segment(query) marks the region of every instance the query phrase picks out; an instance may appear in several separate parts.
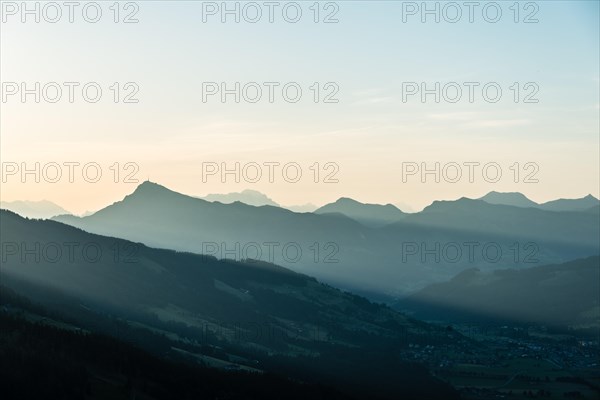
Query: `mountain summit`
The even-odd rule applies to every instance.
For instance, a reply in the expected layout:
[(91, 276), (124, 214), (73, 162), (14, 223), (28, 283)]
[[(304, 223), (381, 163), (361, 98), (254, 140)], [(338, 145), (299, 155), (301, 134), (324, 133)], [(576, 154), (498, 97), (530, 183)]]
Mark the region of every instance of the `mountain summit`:
[(149, 181), (145, 181), (138, 185), (134, 192), (131, 194), (153, 194), (169, 192), (176, 193), (166, 187), (154, 182), (147, 180)]
[(403, 219), (406, 215), (399, 209), (391, 204), (384, 205), (376, 204), (368, 204), (362, 203), (350, 198), (342, 197), (335, 202), (326, 205), (316, 210), (315, 214), (328, 214), (335, 213), (342, 214), (359, 222), (364, 225), (371, 227), (377, 227), (397, 222)]
[(484, 201), (490, 204), (495, 204), (508, 205), (520, 207), (538, 207), (539, 204), (531, 200), (521, 193), (517, 192), (500, 192), (492, 191), (487, 194), (479, 199)]
[(214, 202), (219, 202), (225, 204), (230, 204), (235, 202), (239, 202), (254, 206), (262, 206), (266, 205), (280, 207), (280, 205), (264, 194), (258, 191), (247, 189), (240, 192), (235, 192), (224, 194), (210, 194), (200, 198), (207, 201)]
[(575, 199), (559, 199), (550, 201), (543, 203), (537, 203), (529, 199), (521, 193), (517, 192), (511, 192), (505, 193), (493, 191), (478, 199), (490, 204), (501, 205), (507, 205), (525, 208), (528, 207), (532, 207), (549, 211), (586, 211), (600, 204), (599, 200), (590, 194), (584, 197)]
[[(509, 250), (517, 240), (521, 247), (531, 242), (537, 244), (536, 260), (550, 264), (570, 258), (585, 257), (598, 254), (599, 232), (593, 215), (587, 212), (558, 212), (502, 205), (493, 205), (481, 200), (465, 199), (436, 202), (420, 213), (406, 214), (391, 205), (364, 204), (345, 197), (313, 213), (296, 213), (282, 208), (269, 206), (257, 207), (238, 202), (227, 204), (212, 202), (178, 193), (151, 182), (144, 182), (134, 193), (88, 217), (58, 217), (54, 219), (93, 233), (126, 239), (155, 247), (211, 255), (218, 258), (255, 259), (272, 262), (349, 290), (356, 289), (393, 296), (421, 289), (428, 284), (445, 279), (476, 263), (483, 268), (495, 268), (497, 263), (485, 262), (481, 249), (472, 260), (465, 256), (443, 268), (432, 268), (437, 264), (433, 258), (422, 260), (420, 253), (406, 256), (406, 243), (424, 243), (431, 248), (435, 243), (495, 243), (503, 247), (502, 258), (496, 262), (520, 267), (524, 262), (524, 255), (516, 260)], [(431, 265), (434, 275), (423, 265)]]
[(600, 201), (596, 198), (590, 194), (586, 196), (581, 198), (575, 199), (559, 199), (547, 202), (540, 205), (540, 208), (551, 211), (583, 211), (588, 210), (599, 205)]

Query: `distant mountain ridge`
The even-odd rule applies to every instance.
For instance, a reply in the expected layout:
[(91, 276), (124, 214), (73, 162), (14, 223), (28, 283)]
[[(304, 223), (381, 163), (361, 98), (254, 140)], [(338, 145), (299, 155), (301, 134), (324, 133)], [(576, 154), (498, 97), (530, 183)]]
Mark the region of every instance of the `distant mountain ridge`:
[(522, 270), (512, 269), (502, 269), (486, 273), (475, 268), (464, 271), (447, 282), (430, 285), (397, 304), (397, 308), (414, 312), (417, 317), (426, 319), (464, 321), (472, 321), (482, 318), (494, 319), (498, 321), (513, 321), (591, 330), (600, 328), (600, 300), (598, 296), (600, 289), (600, 257), (591, 257), (556, 265), (543, 265)]
[[(80, 246), (89, 243), (99, 250), (90, 258), (78, 247), (71, 253), (56, 253), (63, 258), (60, 263), (54, 260), (55, 253), (47, 257), (33, 255), (23, 258), (18, 250), (7, 249), (2, 271), (35, 282), (42, 282), (46, 285), (77, 295), (123, 307), (153, 307), (177, 304), (182, 307), (191, 307), (197, 312), (223, 312), (222, 305), (227, 304), (233, 314), (237, 308), (246, 310), (230, 317), (234, 320), (243, 317), (248, 310), (248, 306), (281, 309), (277, 304), (267, 301), (262, 292), (278, 286), (304, 287), (304, 292), (274, 290), (273, 296), (284, 298), (288, 296), (301, 298), (309, 304), (318, 299), (309, 299), (308, 293), (313, 289), (325, 296), (319, 300), (318, 304), (345, 302), (362, 304), (358, 297), (319, 283), (314, 278), (294, 272), (277, 265), (257, 260), (244, 262), (225, 260), (220, 261), (211, 256), (156, 249), (122, 239), (92, 234), (71, 226), (56, 221), (27, 219), (9, 211), (1, 210), (0, 214), (3, 222), (0, 228), (3, 239), (6, 243), (22, 244), (39, 243), (41, 248), (47, 245), (57, 245), (65, 243), (75, 243)], [(373, 304), (373, 309), (377, 309), (402, 325), (411, 325), (409, 320), (387, 308)], [(297, 317), (309, 315), (290, 310), (284, 312)], [(373, 314), (373, 322), (382, 316)], [(146, 185), (145, 190), (155, 189)], [(122, 249), (120, 254), (114, 249)]]
[(240, 192), (235, 192), (224, 194), (210, 194), (198, 198), (212, 202), (219, 202), (225, 204), (230, 204), (235, 202), (239, 202), (253, 206), (263, 206), (265, 205), (284, 208), (294, 212), (314, 212), (318, 207), (310, 203), (304, 204), (302, 205), (288, 206), (281, 205), (274, 201), (266, 195), (258, 191), (247, 189)]
[(590, 194), (582, 198), (576, 199), (559, 199), (540, 204), (540, 208), (551, 211), (583, 211), (588, 210), (599, 205), (600, 201), (596, 198)]
[(339, 213), (347, 216), (368, 226), (377, 227), (396, 222), (402, 220), (406, 215), (395, 206), (391, 204), (384, 205), (374, 204), (365, 204), (349, 198), (339, 198), (336, 202), (328, 204), (314, 211), (316, 214)]
[(502, 205), (509, 205), (519, 207), (530, 207), (550, 211), (584, 211), (592, 209), (600, 204), (600, 200), (590, 194), (584, 197), (576, 199), (558, 199), (542, 203), (537, 203), (529, 199), (521, 193), (517, 192), (504, 192), (506, 193), (492, 191), (479, 199), (491, 204)]
[(212, 202), (218, 201), (224, 204), (230, 204), (237, 201), (254, 206), (262, 206), (266, 205), (278, 207), (281, 206), (263, 193), (253, 190), (247, 189), (240, 192), (235, 192), (224, 194), (210, 194), (199, 198)]
[[(422, 288), (429, 284), (449, 279), (464, 269), (476, 266), (483, 270), (496, 269), (506, 265), (525, 267), (531, 266), (524, 250), (533, 248), (534, 263), (554, 263), (598, 254), (600, 245), (598, 226), (593, 214), (578, 212), (553, 212), (536, 209), (489, 204), (481, 200), (463, 199), (452, 201), (435, 202), (420, 213), (410, 214), (396, 222), (377, 227), (362, 223), (340, 213), (295, 213), (279, 207), (267, 206), (254, 207), (239, 202), (230, 204), (214, 203), (175, 192), (155, 183), (144, 182), (130, 195), (88, 217), (61, 216), (54, 219), (94, 233), (127, 239), (155, 247), (212, 255), (218, 258), (260, 258), (315, 277), (335, 286), (364, 293), (392, 296), (402, 295)], [(474, 243), (479, 243), (478, 252), (472, 259), (466, 256), (466, 247), (458, 260), (450, 261), (441, 257), (422, 254), (423, 250), (444, 246), (449, 243)], [(488, 242), (502, 249), (501, 257), (493, 262), (487, 261), (481, 249)], [(513, 252), (516, 242), (519, 252)]]
[(53, 202), (46, 200), (42, 200), (40, 201), (22, 201), (0, 202), (0, 208), (12, 211), (24, 217), (40, 219), (48, 219), (59, 215), (70, 214), (71, 213)]
[[(414, 387), (431, 399), (448, 387), (430, 376), (424, 368), (417, 368), (396, 357), (388, 357), (388, 349), (408, 348), (408, 343), (456, 343), (464, 338), (441, 327), (423, 323), (398, 313), (389, 308), (320, 283), (315, 279), (266, 262), (254, 261), (243, 262), (221, 261), (209, 256), (158, 249), (116, 238), (92, 234), (55, 221), (25, 219), (12, 212), (1, 210), (0, 233), (4, 242), (24, 246), (28, 249), (52, 247), (52, 252), (37, 258), (30, 254), (24, 259), (14, 247), (3, 256), (2, 270), (3, 284), (14, 290), (27, 285), (40, 285), (61, 291), (80, 300), (69, 303), (112, 314), (129, 326), (153, 330), (177, 342), (193, 356), (228, 363), (240, 363), (261, 369), (263, 364), (283, 373), (301, 375), (302, 369), (346, 388), (355, 386), (366, 391), (387, 392), (383, 398), (398, 398), (389, 393), (404, 393)], [(177, 194), (146, 183), (133, 197), (150, 195), (170, 198)], [(69, 256), (65, 250), (67, 243), (77, 245)], [(63, 250), (61, 262), (55, 260), (57, 247)], [(26, 290), (27, 295), (37, 302), (34, 291)], [(87, 244), (95, 248), (91, 253), (82, 250)], [(346, 382), (350, 370), (353, 375), (353, 383)], [(210, 357), (201, 357), (200, 350), (209, 352)], [(208, 203), (202, 200), (185, 198), (189, 201)], [(254, 209), (278, 209), (267, 206)]]
[(523, 194), (519, 192), (511, 192), (503, 193), (492, 191), (479, 199), (491, 204), (509, 205), (519, 207), (537, 207), (540, 205), (533, 201), (528, 198)]
[[(515, 239), (536, 238), (540, 241), (545, 241), (557, 243), (564, 242), (569, 242), (573, 244), (591, 244), (596, 242), (598, 235), (598, 223), (587, 213), (576, 211), (553, 212), (536, 208), (526, 208), (500, 204), (496, 205), (490, 204), (482, 200), (465, 198), (464, 197), (454, 201), (436, 201), (419, 213), (411, 215), (410, 222), (421, 225), (434, 226), (447, 229), (454, 228), (472, 232), (487, 232), (492, 231)], [(579, 231), (579, 227), (586, 225), (586, 233)]]
[[(351, 198), (343, 197), (332, 203), (319, 207), (309, 203), (303, 205), (289, 206), (280, 205), (265, 194), (255, 190), (247, 189), (240, 192), (234, 192), (223, 194), (210, 194), (197, 198), (212, 202), (220, 202), (224, 204), (230, 204), (237, 202), (259, 207), (266, 205), (283, 208), (295, 212), (313, 212), (318, 214), (333, 213), (340, 213), (371, 226), (380, 226), (398, 221), (404, 218), (406, 214), (396, 206), (392, 204), (371, 204), (359, 202)], [(596, 212), (600, 205), (600, 200), (590, 194), (582, 198), (576, 199), (558, 199), (542, 203), (536, 203), (519, 192), (500, 192), (492, 191), (478, 199), (490, 204), (501, 205), (507, 205), (524, 208), (529, 207), (552, 211), (583, 211)], [(0, 202), (0, 208), (9, 210), (29, 218), (38, 218), (47, 219), (62, 215), (74, 215), (60, 206), (48, 200), (34, 201), (18, 201)], [(86, 217), (95, 213), (88, 211), (80, 216)]]

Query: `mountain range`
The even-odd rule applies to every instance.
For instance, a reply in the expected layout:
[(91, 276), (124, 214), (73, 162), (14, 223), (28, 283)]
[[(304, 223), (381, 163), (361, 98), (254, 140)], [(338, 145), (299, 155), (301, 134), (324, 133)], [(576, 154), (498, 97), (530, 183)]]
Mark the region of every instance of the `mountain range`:
[[(156, 247), (236, 259), (254, 258), (282, 265), (295, 271), (308, 274), (333, 285), (373, 296), (400, 296), (420, 289), (432, 283), (445, 281), (467, 268), (478, 267), (486, 271), (510, 266), (520, 268), (559, 262), (598, 254), (600, 245), (597, 217), (591, 212), (553, 212), (539, 209), (490, 204), (482, 200), (461, 199), (435, 202), (420, 213), (405, 214), (385, 206), (373, 206), (376, 210), (404, 217), (383, 227), (362, 223), (341, 213), (296, 213), (278, 207), (268, 206), (256, 207), (241, 203), (224, 204), (202, 200), (175, 192), (155, 183), (145, 182), (123, 199), (87, 217), (59, 216), (54, 219), (97, 234), (122, 238)], [(360, 203), (350, 202), (353, 211), (363, 216)]]
[[(40, 286), (59, 291), (69, 298), (68, 307), (104, 315), (111, 315), (126, 323), (128, 329), (144, 329), (162, 334), (189, 355), (213, 364), (253, 370), (271, 370), (286, 371), (286, 375), (307, 378), (304, 374), (310, 371), (311, 377), (350, 389), (363, 389), (377, 397), (409, 390), (418, 382), (421, 391), (424, 385), (431, 385), (431, 391), (445, 390), (444, 385), (430, 377), (423, 369), (412, 367), (395, 357), (389, 357), (390, 348), (398, 353), (410, 343), (457, 343), (464, 340), (459, 334), (447, 332), (444, 328), (426, 324), (400, 314), (385, 306), (322, 284), (315, 279), (272, 264), (258, 261), (234, 262), (201, 255), (151, 248), (139, 243), (92, 234), (55, 221), (26, 219), (8, 211), (0, 211), (1, 220), (3, 284), (25, 293), (35, 301), (50, 305), (60, 296), (47, 294)], [(353, 376), (354, 383), (343, 383), (348, 376)]]
[[(365, 204), (350, 198), (343, 197), (332, 203), (319, 207), (309, 203), (303, 205), (289, 206), (280, 205), (261, 192), (247, 189), (240, 192), (235, 192), (224, 194), (210, 194), (199, 198), (207, 201), (228, 204), (238, 202), (258, 207), (265, 205), (284, 208), (299, 213), (313, 212), (318, 214), (337, 213), (345, 215), (369, 226), (380, 226), (398, 221), (404, 217), (404, 213), (396, 205)], [(600, 201), (591, 195), (578, 199), (559, 199), (541, 203), (534, 202), (521, 193), (517, 192), (504, 193), (493, 191), (478, 199), (490, 204), (503, 205), (508, 205), (525, 208), (530, 207), (553, 211), (587, 211), (596, 212), (600, 206)], [(23, 216), (34, 218), (48, 218), (71, 213), (56, 204), (46, 200), (40, 201), (17, 201), (0, 203), (0, 208), (11, 210)], [(87, 211), (80, 216), (88, 216), (94, 213)], [(405, 209), (410, 210), (409, 205), (403, 205)]]
[(351, 218), (367, 226), (373, 227), (377, 227), (396, 222), (401, 220), (405, 217), (404, 213), (392, 204), (383, 205), (375, 204), (365, 204), (349, 198), (341, 198), (335, 202), (328, 204), (313, 211), (317, 214), (333, 214), (338, 213)]
[(239, 202), (254, 206), (262, 206), (267, 205), (277, 207), (281, 207), (296, 212), (313, 212), (318, 208), (314, 205), (309, 203), (303, 205), (289, 206), (284, 206), (280, 205), (264, 194), (254, 190), (247, 189), (240, 192), (235, 192), (224, 194), (210, 194), (200, 198), (212, 202), (219, 202), (225, 204), (230, 204), (235, 202)]
[(501, 269), (489, 272), (483, 272), (476, 268), (465, 270), (449, 281), (430, 285), (396, 304), (396, 308), (413, 313), (417, 317), (423, 319), (454, 322), (493, 321), (497, 324), (522, 323), (556, 326), (576, 330), (586, 330), (592, 333), (597, 332), (600, 325), (600, 257), (590, 257), (555, 265), (544, 265), (521, 270), (509, 269)]
[(263, 193), (253, 190), (245, 190), (241, 192), (234, 192), (226, 194), (210, 194), (200, 198), (207, 201), (214, 202), (216, 201), (225, 204), (230, 204), (236, 202), (240, 202), (254, 206), (261, 206), (266, 205), (280, 207), (280, 205), (275, 202)]
[[(595, 198), (553, 202), (552, 210), (530, 206), (526, 197), (513, 194), (488, 194), (484, 200), (463, 198), (453, 201), (436, 201), (419, 213), (406, 214), (393, 205), (364, 204), (345, 197), (312, 213), (297, 213), (272, 204), (256, 206), (235, 200), (237, 195), (201, 199), (178, 193), (152, 182), (142, 183), (133, 193), (89, 216), (60, 215), (49, 219), (28, 219), (8, 210), (0, 210), (2, 277), (0, 320), (12, 330), (10, 335), (27, 336), (29, 346), (0, 346), (18, 361), (22, 354), (40, 353), (41, 342), (58, 350), (62, 344), (34, 333), (49, 325), (64, 331), (97, 332), (135, 342), (162, 359), (192, 362), (229, 371), (246, 371), (282, 385), (291, 384), (269, 375), (276, 372), (300, 384), (297, 390), (324, 394), (325, 398), (348, 397), (376, 399), (409, 398), (455, 398), (456, 392), (428, 372), (442, 366), (449, 353), (466, 357), (479, 352), (489, 358), (498, 344), (490, 335), (484, 344), (461, 335), (466, 323), (490, 323), (503, 336), (503, 326), (549, 326), (554, 333), (593, 339), (600, 324), (600, 229), (600, 209)], [(87, 364), (105, 382), (108, 370), (88, 359), (84, 361), (62, 347), (60, 360)], [(17, 295), (6, 297), (5, 292), (26, 294), (28, 298), (53, 310), (51, 314), (41, 313)], [(417, 365), (409, 361), (428, 353), (428, 364)], [(167, 388), (170, 383), (144, 374), (145, 378)], [(0, 363), (3, 378), (10, 375), (10, 365)], [(249, 193), (259, 203), (271, 200), (253, 192)], [(139, 392), (147, 391), (146, 384), (137, 384)], [(85, 387), (86, 378), (72, 376)], [(102, 348), (102, 341), (84, 346)], [(224, 391), (218, 384), (212, 390)]]
[(529, 199), (524, 195), (518, 192), (504, 193), (492, 191), (479, 199), (488, 203), (493, 204), (509, 205), (519, 207), (530, 207), (550, 211), (586, 211), (598, 206), (600, 202), (599, 200), (590, 194), (582, 198), (574, 199), (559, 199), (550, 201), (543, 203), (537, 203)]
[(0, 202), (0, 208), (10, 210), (26, 217), (33, 218), (47, 219), (59, 215), (70, 214), (68, 211), (54, 203), (46, 200), (42, 200), (40, 201), (22, 201)]

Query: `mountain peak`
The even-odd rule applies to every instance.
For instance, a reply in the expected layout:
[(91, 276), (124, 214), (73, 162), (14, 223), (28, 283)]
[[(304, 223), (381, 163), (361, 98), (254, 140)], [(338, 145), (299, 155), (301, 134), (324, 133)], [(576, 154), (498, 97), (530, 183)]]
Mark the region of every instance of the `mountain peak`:
[(539, 205), (528, 198), (523, 194), (519, 192), (502, 192), (492, 191), (487, 194), (479, 199), (484, 201), (490, 204), (505, 205), (515, 206), (520, 207), (535, 207)]
[(244, 189), (241, 193), (243, 194), (254, 195), (267, 197), (265, 194), (256, 190), (250, 189)]
[(138, 188), (142, 188), (157, 187), (163, 188), (165, 187), (155, 182), (149, 181), (151, 180), (147, 180), (138, 185)]
[(169, 189), (166, 187), (154, 182), (148, 181), (143, 182), (137, 186), (133, 193), (125, 197), (125, 199), (130, 198), (142, 199), (146, 199), (154, 197), (161, 196), (175, 195), (183, 197), (187, 197), (187, 196)]
[(471, 199), (466, 197), (462, 197), (456, 200), (434, 200), (429, 206), (425, 207), (423, 211), (424, 213), (434, 211), (443, 211), (445, 212), (451, 209), (465, 208), (469, 208), (481, 205), (485, 205), (487, 203), (480, 199)]
[(162, 191), (170, 191), (170, 190), (163, 186), (157, 183), (147, 180), (138, 185), (134, 192), (135, 193), (146, 193)]
[(351, 198), (342, 197), (333, 203), (327, 204), (315, 211), (316, 214), (335, 213), (342, 214), (363, 224), (370, 227), (377, 227), (396, 222), (404, 218), (404, 213), (393, 205), (389, 204), (385, 205), (362, 203)]
[(540, 205), (544, 209), (552, 211), (579, 211), (591, 208), (599, 204), (599, 200), (590, 194), (586, 196), (581, 198), (569, 199), (562, 198), (560, 199), (549, 201)]
[(212, 202), (219, 202), (225, 204), (229, 204), (239, 202), (253, 206), (262, 206), (267, 205), (277, 207), (280, 205), (263, 193), (252, 189), (246, 189), (241, 192), (235, 192), (223, 194), (209, 194), (201, 198), (204, 200)]
[(499, 197), (512, 198), (516, 198), (530, 200), (523, 193), (519, 192), (505, 192), (491, 191), (479, 199), (481, 199)]
[(358, 201), (348, 197), (341, 197), (332, 204), (363, 204)]

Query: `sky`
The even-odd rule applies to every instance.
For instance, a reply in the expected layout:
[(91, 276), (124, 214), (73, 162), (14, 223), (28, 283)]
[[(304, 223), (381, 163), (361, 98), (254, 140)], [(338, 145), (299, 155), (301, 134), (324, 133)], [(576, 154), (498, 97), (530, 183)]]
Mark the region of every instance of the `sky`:
[(591, 1), (477, 2), (471, 18), (464, 2), (427, 2), (428, 9), (439, 13), (423, 13), (422, 2), (382, 1), (274, 2), (271, 23), (266, 2), (227, 2), (229, 14), (223, 12), (223, 2), (169, 1), (109, 2), (80, 2), (70, 23), (67, 8), (57, 1), (60, 12), (45, 3), (26, 3), (38, 15), (24, 13), (20, 2), (3, 2), (0, 30), (0, 80), (3, 86), (0, 119), (1, 200), (50, 200), (75, 213), (98, 209), (123, 198), (146, 178), (180, 192), (197, 196), (254, 189), (287, 206), (308, 203), (321, 205), (345, 196), (369, 203), (392, 203), (416, 211), (437, 200), (481, 196), (490, 191), (521, 192), (538, 202), (600, 194), (599, 2)]

